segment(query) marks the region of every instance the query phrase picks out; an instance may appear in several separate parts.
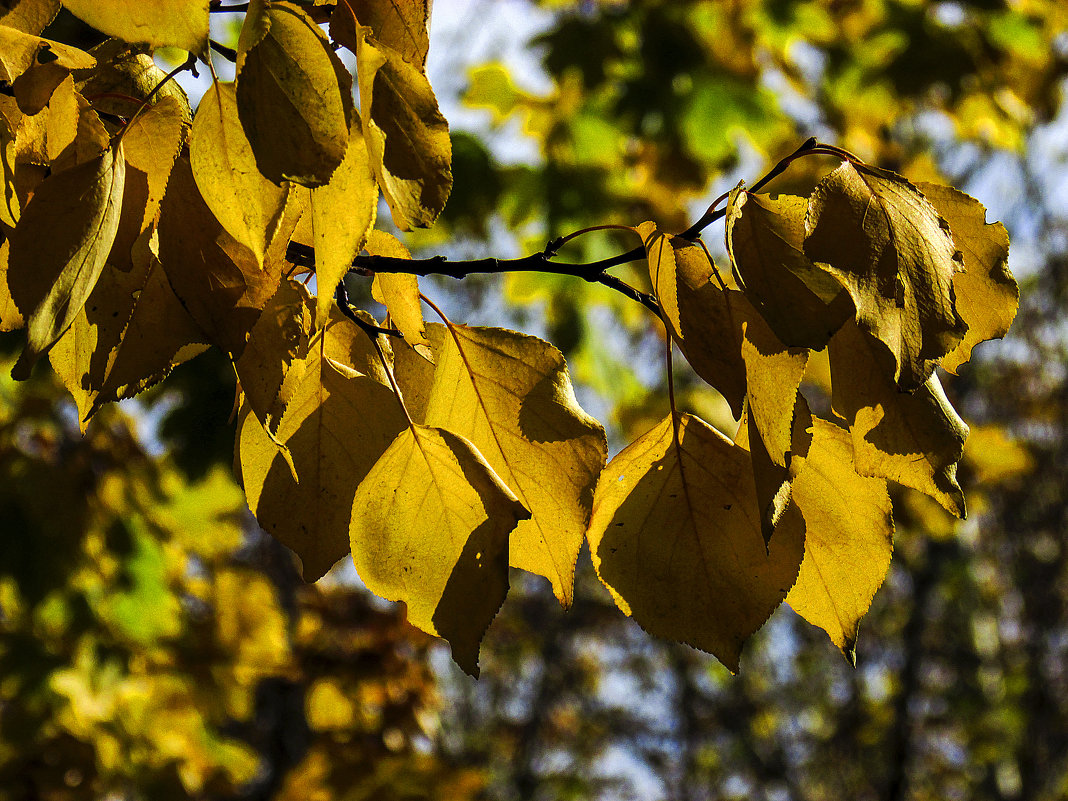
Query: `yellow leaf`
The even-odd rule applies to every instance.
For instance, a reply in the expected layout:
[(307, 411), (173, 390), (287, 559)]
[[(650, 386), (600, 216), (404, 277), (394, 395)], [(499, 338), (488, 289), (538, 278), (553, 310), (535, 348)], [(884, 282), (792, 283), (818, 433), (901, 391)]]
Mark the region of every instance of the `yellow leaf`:
[(63, 0), (63, 4), (69, 11), (92, 27), (108, 35), (132, 43), (143, 43), (155, 47), (170, 45), (199, 55), (206, 51), (209, 29), (209, 0), (153, 0), (149, 3), (142, 0)]
[(912, 394), (900, 392), (893, 381), (889, 356), (879, 343), (852, 323), (846, 323), (829, 344), (832, 381), (832, 406), (849, 424), (853, 442), (855, 467), (860, 475), (886, 478), (919, 491), (938, 501), (946, 510), (961, 518), (965, 517), (965, 498), (956, 478), (957, 464), (961, 458), (969, 429), (949, 403), (936, 374)]
[(80, 69), (92, 67), (97, 63), (91, 55), (73, 46), (49, 40), (0, 24), (0, 80), (12, 83), (20, 76), (35, 66), (52, 63), (66, 70)]
[(305, 581), (314, 581), (326, 573), (349, 549), (349, 530), (352, 501), (357, 485), (407, 423), (396, 399), (389, 388), (370, 339), (335, 309), (329, 324), (314, 336), (306, 353), (292, 361), (285, 378), (295, 386), (285, 389), (289, 402), (279, 422), (275, 439), (270, 438), (246, 404), (239, 431), (238, 461), (248, 503), (264, 530), (295, 551), (302, 560)]
[(0, 244), (0, 332), (8, 332), (20, 329), (26, 325), (21, 313), (15, 304), (11, 296), (7, 279), (10, 241), (4, 237)]
[[(435, 354), (441, 353), (445, 343), (445, 338), (451, 336), (444, 325), (429, 325), (425, 329), (429, 345), (422, 350), (417, 350), (402, 340), (393, 340), (394, 360), (394, 375), (402, 391), (406, 409), (415, 423), (424, 424), (434, 382), (435, 366), (434, 362)], [(429, 349), (429, 358), (424, 353)]]
[(169, 98), (181, 108), (183, 122), (188, 124), (192, 118), (188, 98), (178, 82), (173, 80), (160, 85), (166, 74), (140, 46), (133, 46), (119, 39), (109, 39), (94, 47), (89, 53), (97, 59), (97, 68), (77, 73), (78, 88), (82, 95), (94, 98), (93, 105), (100, 112), (131, 118), (145, 100), (155, 105)]
[(357, 120), (352, 127), (344, 160), (334, 172), (328, 183), (311, 191), (311, 212), (315, 252), (317, 289), (317, 319), (325, 322), (335, 290), (350, 268), (353, 257), (362, 249), (375, 222), (378, 202), (378, 194), (360, 125)]
[(73, 79), (69, 78), (58, 86), (46, 108), (36, 115), (23, 117), (19, 122), (16, 138), (17, 161), (52, 165), (75, 140), (78, 130), (81, 112), (80, 103), (85, 101), (75, 92)]
[(273, 2), (266, 6), (261, 2), (250, 7), (239, 43), (236, 96), (239, 115), (261, 173), (276, 184), (287, 179), (312, 188), (326, 183), (345, 156), (353, 113), (351, 93), (351, 76), (331, 49), (324, 33), (301, 8), (287, 2)]
[[(376, 273), (372, 283), (372, 296), (378, 302), (386, 306), (393, 324), (403, 334), (405, 342), (413, 346), (423, 358), (432, 360), (432, 351), (427, 340), (417, 275), (404, 273)], [(395, 237), (383, 231), (372, 231), (366, 246), (368, 253), (396, 258), (411, 259), (410, 251)]]
[(267, 258), (262, 269), (249, 249), (228, 235), (203, 200), (195, 183), (189, 160), (182, 155), (176, 160), (160, 209), (159, 242), (159, 259), (176, 294), (196, 322), (215, 344), (238, 358), (246, 344), (248, 336), (260, 313), (277, 290), (282, 263), (279, 258)]
[(371, 591), (387, 599), (406, 602), (409, 623), (449, 641), (455, 662), (468, 673), (477, 676), (479, 641), (508, 594), (508, 533), (530, 514), (469, 441), (447, 430), (412, 424), (401, 432), (359, 485), (352, 504), (351, 548), (357, 572)]
[(787, 346), (822, 349), (839, 326), (854, 313), (848, 294), (835, 277), (810, 261), (803, 251), (807, 202), (804, 198), (782, 195), (775, 197), (753, 195), (738, 187), (730, 194), (725, 225), (729, 255), (745, 289), (745, 293), (778, 338)]
[(658, 232), (653, 223), (644, 223), (637, 229), (646, 244), (650, 277), (672, 336), (696, 373), (725, 396), (735, 417), (740, 417), (746, 392), (746, 365), (740, 355), (742, 328), (738, 309), (750, 306), (740, 292), (725, 290), (711, 280), (717, 271), (700, 247), (687, 240)]
[(0, 198), (0, 223), (9, 228), (13, 228), (17, 225), (21, 212), (21, 206), (17, 195), (15, 179), (16, 163), (16, 142), (15, 133), (4, 115), (0, 113), (0, 180), (2, 180), (2, 198)]
[(330, 20), (330, 32), (333, 39), (355, 53), (357, 49), (358, 28), (369, 25), (376, 40), (394, 49), (407, 61), (424, 72), (429, 43), (429, 28), (431, 0), (394, 0), (384, 3), (373, 0), (339, 0)]
[(955, 274), (953, 282), (957, 311), (968, 326), (964, 339), (944, 359), (941, 366), (954, 373), (968, 360), (974, 346), (984, 341), (1003, 337), (1008, 331), (1016, 315), (1019, 299), (1019, 287), (1008, 267), (1009, 238), (1006, 229), (1000, 222), (986, 223), (986, 209), (979, 201), (958, 190), (936, 184), (920, 183), (918, 187), (948, 222), (955, 242), (963, 254), (964, 270)]
[(435, 355), (436, 369), (425, 417), (426, 425), (443, 427), (471, 441), (533, 516), (518, 526), (510, 538), (510, 565), (547, 577), (559, 602), (566, 608), (573, 600), (574, 567), (590, 514), (593, 488), (606, 459), (607, 446), (603, 427), (583, 411), (576, 400), (562, 353), (544, 340), (502, 329), (453, 326)]
[(247, 403), (265, 429), (272, 435), (276, 432), (279, 419), (300, 385), (299, 377), (288, 374), (295, 364), (300, 371), (306, 364), (313, 316), (306, 291), (300, 284), (283, 279), (278, 290), (260, 316), (251, 332), (247, 347), (234, 363)]
[(8, 278), (12, 298), (27, 320), (28, 342), (12, 373), (17, 378), (27, 378), (35, 361), (60, 337), (80, 311), (99, 278), (117, 230), (125, 172), (125, 163), (121, 142), (92, 160), (52, 175), (39, 185), (11, 237)]
[(681, 641), (712, 653), (732, 671), (737, 671), (743, 642), (762, 625), (786, 595), (797, 574), (804, 546), (801, 536), (774, 536), (767, 551), (760, 531), (750, 456), (695, 416), (681, 415), (676, 449), (670, 416), (615, 457), (603, 472), (597, 486), (588, 535), (594, 566), (620, 608), (653, 635)]
[(373, 41), (361, 29), (357, 47), (357, 72), (365, 136), (377, 180), (391, 210), (394, 223), (403, 231), (430, 226), (444, 207), (452, 186), (451, 160), (452, 156), (448, 125), (441, 113), (429, 82), (420, 69), (404, 60), (400, 53), (381, 43)]
[(60, 0), (17, 0), (8, 4), (0, 4), (0, 25), (11, 27), (30, 34), (39, 34), (53, 20), (60, 9)]
[(233, 84), (214, 82), (202, 98), (193, 121), (189, 150), (193, 175), (205, 203), (222, 227), (236, 240), (247, 247), (262, 266), (266, 249), (280, 220), (286, 199), (287, 190), (261, 175), (250, 145), (239, 120)]
[(855, 306), (857, 325), (883, 343), (893, 356), (892, 376), (902, 390), (911, 391), (923, 385), (939, 361), (959, 344), (967, 328), (954, 306), (953, 283), (961, 259), (947, 225), (930, 202), (910, 182), (890, 171), (846, 162), (820, 182), (811, 196), (806, 221), (805, 253), (812, 261), (823, 262), (848, 290)]
[(792, 467), (794, 474), (792, 497), (801, 517), (786, 515), (786, 525), (803, 524), (805, 553), (797, 579), (785, 600), (802, 618), (826, 631), (836, 646), (855, 664), (855, 645), (859, 624), (888, 570), (893, 549), (893, 525), (891, 504), (884, 480), (858, 476), (853, 467), (853, 446), (848, 432), (824, 420), (810, 418), (812, 438), (807, 455), (795, 455)]

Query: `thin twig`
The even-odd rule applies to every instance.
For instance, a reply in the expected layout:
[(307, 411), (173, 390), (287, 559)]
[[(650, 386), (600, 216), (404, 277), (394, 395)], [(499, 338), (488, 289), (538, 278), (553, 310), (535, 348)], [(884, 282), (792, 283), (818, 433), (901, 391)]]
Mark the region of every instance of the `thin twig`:
[(346, 287), (342, 280), (335, 291), (335, 301), (342, 314), (363, 330), (373, 340), (380, 334), (403, 339), (403, 335), (399, 330), (375, 325), (360, 318), (353, 309), (350, 303)]

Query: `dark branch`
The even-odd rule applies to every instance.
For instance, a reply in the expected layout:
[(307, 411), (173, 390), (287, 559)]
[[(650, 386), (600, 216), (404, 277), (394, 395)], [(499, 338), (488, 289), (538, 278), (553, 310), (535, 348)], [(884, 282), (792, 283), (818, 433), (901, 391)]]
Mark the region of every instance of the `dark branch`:
[(379, 334), (396, 337), (403, 339), (403, 334), (397, 329), (381, 327), (362, 319), (354, 310), (350, 303), (344, 281), (340, 281), (335, 291), (335, 302), (342, 314), (358, 326), (373, 339)]

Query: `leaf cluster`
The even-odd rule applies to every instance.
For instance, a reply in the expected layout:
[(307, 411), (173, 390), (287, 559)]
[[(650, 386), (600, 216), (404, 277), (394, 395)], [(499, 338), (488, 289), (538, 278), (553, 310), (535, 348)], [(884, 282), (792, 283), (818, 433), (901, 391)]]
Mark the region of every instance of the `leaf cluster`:
[[(27, 329), (27, 342), (12, 375), (23, 379), (44, 355), (75, 398), (83, 425), (107, 402), (132, 397), (208, 347), (226, 352), (240, 381), (235, 469), (261, 527), (300, 555), (305, 580), (317, 580), (348, 552), (370, 590), (407, 605), (409, 622), (450, 642), (456, 663), (475, 675), (480, 639), (507, 595), (509, 566), (546, 577), (564, 608), (572, 603), (575, 563), (584, 541), (617, 605), (650, 632), (706, 649), (735, 671), (743, 644), (784, 599), (851, 657), (859, 624), (891, 560), (893, 525), (887, 479), (914, 488), (963, 518), (965, 498), (955, 477), (968, 429), (948, 401), (935, 369), (957, 370), (977, 343), (1004, 335), (1015, 313), (1018, 289), (1007, 268), (1008, 236), (977, 201), (946, 186), (916, 184), (834, 147), (807, 142), (750, 190), (740, 185), (679, 236), (648, 221), (629, 229), (641, 247), (601, 262), (570, 266), (553, 260), (569, 234), (528, 259), (447, 265), (443, 259), (413, 260), (400, 240), (376, 226), (380, 192), (399, 231), (429, 226), (442, 211), (452, 186), (450, 133), (425, 75), (428, 4), (345, 0), (315, 5), (255, 0), (243, 11), (233, 84), (214, 81), (194, 112), (148, 55), (163, 44), (190, 52), (182, 70), (210, 60), (209, 13), (228, 9), (206, 1), (64, 3), (71, 12), (113, 38), (88, 53), (38, 36), (54, 2), (23, 0), (0, 21), (8, 95), (0, 96), (4, 204), (0, 209), (0, 330)], [(666, 327), (667, 357), (677, 346), (698, 376), (721, 393), (741, 424), (733, 437), (676, 408), (610, 461), (604, 428), (578, 405), (562, 352), (541, 339), (498, 328), (424, 323), (417, 275), (537, 270), (603, 283), (650, 308)], [(758, 194), (797, 157), (830, 154), (842, 162), (807, 197)], [(814, 416), (800, 388), (815, 352), (830, 359), (830, 413)], [(372, 294), (389, 310), (386, 322), (349, 306), (344, 279), (353, 273), (373, 278)], [(704, 227), (723, 218), (730, 268), (721, 274), (699, 239)], [(629, 287), (606, 270), (645, 259), (652, 294)], [(336, 54), (343, 46), (356, 57), (353, 76)]]

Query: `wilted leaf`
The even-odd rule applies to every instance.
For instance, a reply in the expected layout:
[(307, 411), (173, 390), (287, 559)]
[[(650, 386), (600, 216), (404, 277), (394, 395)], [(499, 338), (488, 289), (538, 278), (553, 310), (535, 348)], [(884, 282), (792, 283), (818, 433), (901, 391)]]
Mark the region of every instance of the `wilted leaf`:
[(314, 242), (317, 288), (317, 319), (325, 322), (335, 290), (350, 268), (353, 257), (361, 250), (376, 219), (378, 194), (359, 120), (352, 127), (344, 160), (334, 172), (327, 184), (312, 190), (310, 200)]
[(803, 251), (807, 202), (804, 198), (784, 195), (769, 197), (751, 194), (740, 188), (731, 192), (725, 224), (728, 250), (733, 264), (744, 284), (745, 293), (778, 338), (787, 346), (822, 349), (836, 330), (853, 312), (848, 294), (834, 277), (810, 261)]
[(12, 297), (27, 321), (28, 343), (11, 374), (17, 378), (26, 378), (35, 362), (66, 330), (82, 308), (102, 271), (117, 230), (125, 173), (125, 162), (121, 142), (92, 160), (52, 175), (39, 185), (11, 237), (8, 280)]
[(286, 199), (287, 190), (264, 177), (257, 167), (256, 159), (239, 120), (233, 84), (214, 82), (202, 98), (193, 121), (190, 142), (190, 162), (195, 180), (205, 203), (225, 230), (237, 241), (249, 249), (261, 266), (268, 245), (280, 220)]
[(402, 231), (431, 225), (443, 208), (452, 188), (451, 147), (448, 125), (441, 113), (429, 82), (420, 69), (404, 60), (400, 53), (381, 43), (371, 41), (362, 30), (357, 47), (357, 72), (365, 136), (377, 180), (391, 210), (394, 222)]
[(11, 27), (30, 34), (39, 34), (54, 19), (60, 8), (60, 0), (15, 0), (15, 2), (6, 4), (0, 4), (0, 25)]
[(883, 343), (894, 357), (891, 374), (902, 390), (911, 391), (924, 384), (940, 359), (956, 347), (968, 328), (954, 307), (953, 277), (961, 267), (961, 258), (946, 223), (927, 199), (909, 182), (890, 171), (846, 162), (820, 182), (809, 201), (804, 252), (812, 261), (823, 262), (848, 290), (856, 309), (856, 321), (861, 328)]
[[(819, 418), (809, 418), (812, 437), (807, 455), (796, 455), (791, 469), (794, 474), (792, 496), (804, 525), (805, 553), (796, 582), (785, 601), (808, 622), (825, 630), (850, 661), (855, 662), (854, 650), (860, 620), (866, 612), (889, 567), (893, 548), (893, 525), (891, 504), (884, 480), (859, 476), (853, 469), (853, 448), (849, 432)], [(786, 525), (796, 525), (799, 518), (787, 514)]]
[(606, 459), (607, 447), (603, 428), (578, 406), (562, 355), (556, 348), (537, 338), (502, 329), (454, 326), (435, 355), (436, 371), (426, 410), (425, 425), (443, 427), (471, 441), (533, 516), (518, 526), (510, 539), (510, 565), (547, 577), (562, 605), (569, 606), (573, 598), (574, 567), (590, 513), (593, 487)]
[(846, 323), (831, 341), (832, 403), (835, 411), (849, 422), (853, 443), (855, 468), (860, 475), (886, 478), (930, 496), (959, 518), (965, 517), (965, 498), (956, 478), (957, 464), (961, 458), (968, 428), (949, 403), (936, 374), (912, 394), (900, 392), (893, 381), (889, 357), (879, 343), (852, 323)]
[(209, 28), (209, 0), (105, 0), (63, 0), (63, 4), (69, 11), (92, 27), (108, 35), (132, 43), (144, 43), (154, 47), (169, 45), (199, 55), (206, 51)]
[(969, 328), (963, 339), (943, 360), (941, 366), (953, 373), (968, 360), (974, 346), (984, 341), (1003, 337), (1008, 331), (1015, 317), (1019, 300), (1019, 287), (1008, 267), (1009, 238), (1006, 229), (1000, 222), (986, 223), (986, 209), (979, 201), (953, 188), (921, 182), (918, 187), (949, 224), (956, 244), (963, 254), (964, 271), (956, 273), (953, 280), (957, 311)]
[(376, 40), (396, 50), (404, 59), (424, 72), (429, 44), (429, 28), (431, 0), (395, 0), (385, 3), (374, 0), (339, 0), (330, 20), (330, 37), (355, 53), (357, 49), (358, 32), (359, 26), (370, 26)]
[(236, 97), (239, 115), (261, 173), (276, 184), (288, 179), (309, 187), (321, 186), (326, 183), (345, 156), (353, 113), (351, 93), (351, 76), (331, 49), (324, 33), (301, 8), (286, 2), (254, 2), (248, 12), (239, 43)]
[(652, 634), (685, 642), (712, 653), (731, 670), (736, 672), (743, 642), (764, 623), (785, 597), (796, 576), (803, 553), (803, 538), (792, 526), (773, 538), (767, 551), (761, 535), (750, 460), (745, 450), (733, 444), (698, 418), (682, 414), (679, 426), (679, 448), (675, 446), (670, 416), (623, 451), (604, 470), (598, 483), (588, 535), (595, 568), (621, 609)]
[(281, 260), (268, 258), (262, 270), (251, 251), (228, 235), (204, 202), (194, 181), (189, 160), (182, 155), (176, 161), (161, 206), (159, 232), (159, 257), (174, 291), (193, 318), (215, 344), (239, 358), (248, 336), (260, 313), (277, 289), (280, 280)]
[[(413, 346), (423, 358), (433, 360), (432, 351), (429, 347), (422, 310), (418, 280), (417, 275), (405, 273), (376, 273), (372, 285), (372, 295), (376, 301), (386, 306), (393, 324), (403, 335), (405, 342)], [(380, 231), (372, 231), (365, 247), (370, 254), (399, 258), (410, 259), (411, 255), (405, 246), (390, 234)]]
[(356, 487), (406, 424), (400, 405), (387, 385), (370, 338), (335, 310), (330, 323), (314, 336), (306, 353), (292, 361), (285, 377), (292, 385), (288, 404), (278, 424), (276, 440), (271, 439), (247, 407), (239, 430), (238, 463), (248, 502), (262, 528), (301, 556), (305, 581), (314, 581), (326, 573), (349, 549), (350, 519)]
[(450, 641), (454, 661), (469, 674), (477, 676), (479, 642), (507, 595), (509, 532), (530, 514), (469, 441), (447, 430), (413, 424), (401, 432), (359, 485), (352, 504), (351, 548), (356, 569), (369, 590), (387, 599), (406, 602), (409, 623)]

